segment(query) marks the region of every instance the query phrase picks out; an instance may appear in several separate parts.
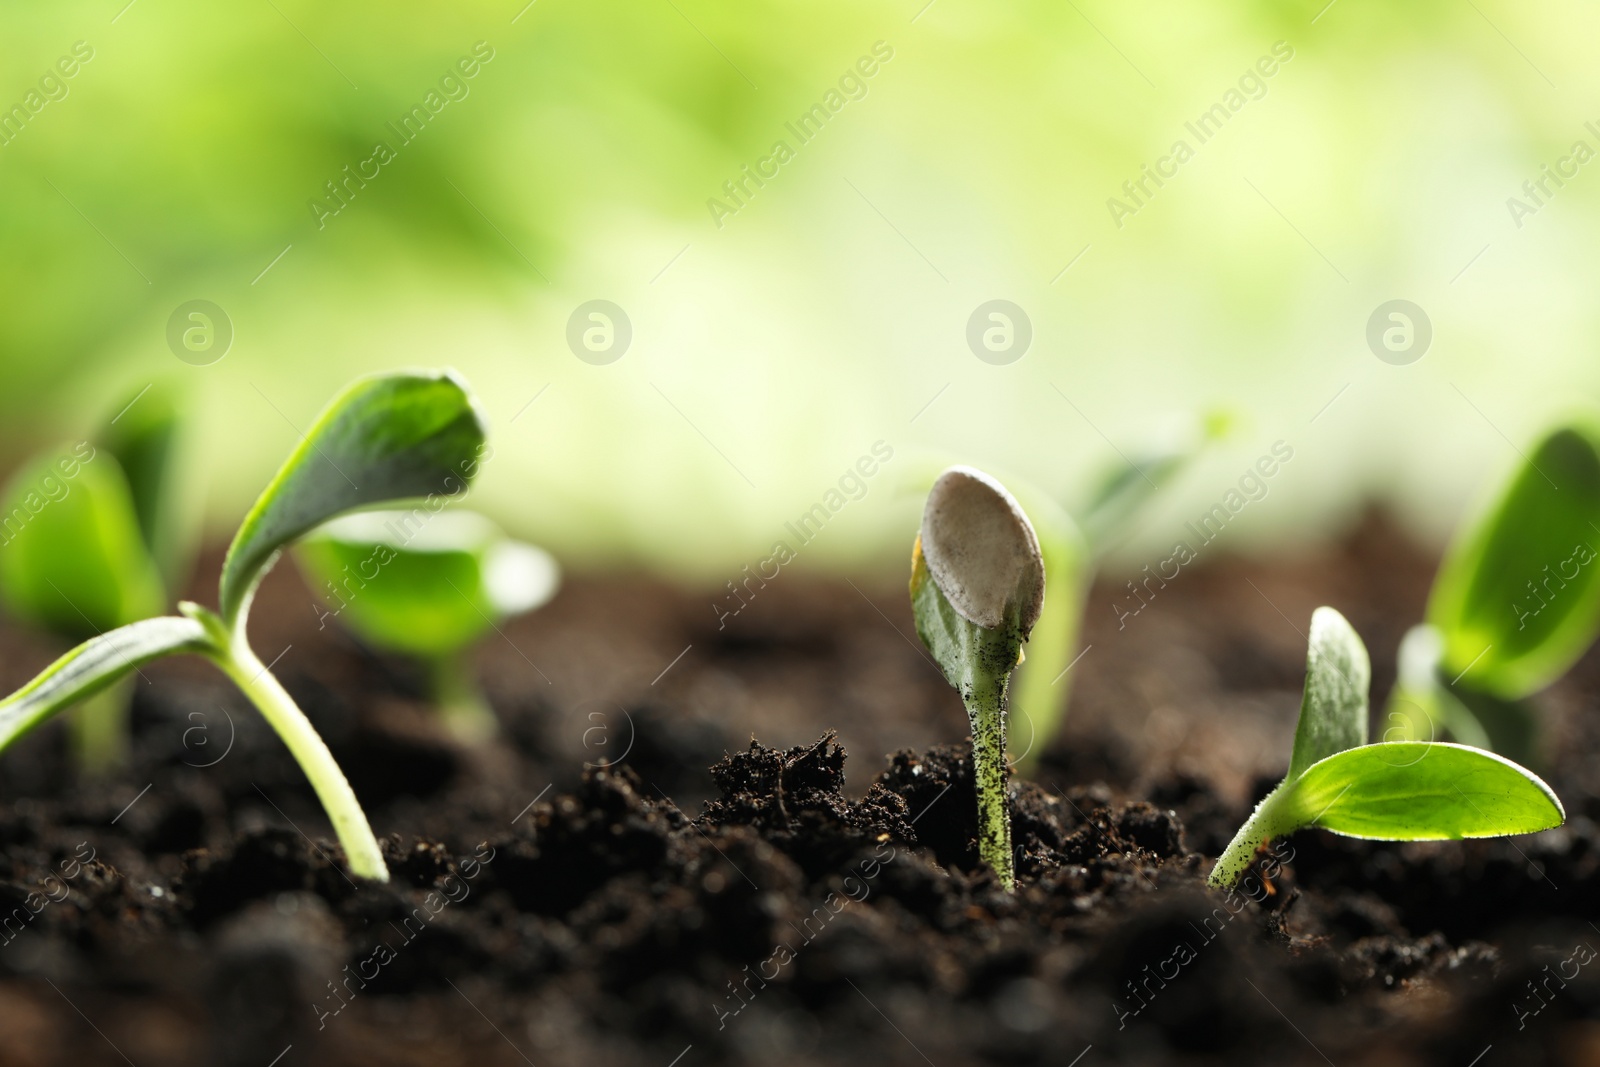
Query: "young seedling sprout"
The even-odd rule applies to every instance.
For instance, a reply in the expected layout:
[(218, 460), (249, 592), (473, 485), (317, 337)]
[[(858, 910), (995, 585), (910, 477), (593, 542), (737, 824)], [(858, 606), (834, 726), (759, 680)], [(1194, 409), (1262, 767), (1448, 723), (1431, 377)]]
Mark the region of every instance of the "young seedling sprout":
[[(160, 612), (182, 561), (178, 551), (159, 559), (153, 550), (159, 539), (182, 545), (180, 517), (175, 506), (174, 449), (178, 418), (170, 393), (153, 387), (123, 408), (97, 443), (86, 441), (45, 452), (21, 467), (7, 487), (0, 507), (6, 523), (0, 555), (0, 591), (11, 614), (72, 644)], [(87, 698), (69, 719), (73, 756), (84, 774), (101, 775), (126, 761), (129, 686), (123, 681)]]
[(1531, 757), (1535, 721), (1525, 700), (1566, 672), (1600, 634), (1600, 464), (1600, 426), (1588, 418), (1576, 418), (1544, 435), (1506, 485), (1497, 491), (1477, 521), (1462, 528), (1439, 570), (1429, 599), (1426, 623), (1413, 629), (1402, 642), (1400, 676), (1388, 709), (1406, 735), (1431, 737), (1436, 722), (1458, 740), (1487, 745), (1520, 758)]
[(1232, 886), (1248, 867), (1259, 846), (1303, 828), (1318, 827), (1346, 836), (1389, 841), (1450, 840), (1530, 833), (1562, 825), (1566, 815), (1551, 789), (1531, 772), (1493, 753), (1457, 744), (1417, 741), (1366, 743), (1370, 668), (1366, 648), (1344, 617), (1331, 607), (1320, 607), (1312, 616), (1304, 693), (1288, 772), (1283, 782), (1264, 798), (1215, 863), (1208, 882), (1218, 888)]
[[(1197, 459), (1231, 432), (1233, 418), (1224, 411), (1209, 411), (1181, 421), (1128, 458), (1117, 454), (1091, 482), (1082, 498), (1066, 508), (1051, 495), (1021, 480), (1007, 477), (1007, 484), (1033, 525), (1051, 592), (1030, 635), (1028, 656), (1010, 682), (1008, 715), (1023, 751), (1015, 757), (1015, 772), (1026, 777), (1062, 727), (1071, 687), (1070, 667), (1081, 654), (1078, 642), (1086, 596), (1103, 556), (1126, 540), (1134, 520)], [(916, 464), (906, 476), (907, 491), (925, 492), (945, 466), (942, 462), (928, 461)]]
[(353, 509), (423, 497), (422, 508), (435, 513), (466, 487), (484, 457), (485, 425), (466, 386), (452, 372), (414, 372), (380, 375), (358, 380), (332, 401), (257, 500), (235, 536), (223, 563), (217, 612), (188, 601), (179, 605), (181, 616), (142, 619), (95, 636), (63, 656), (16, 693), (0, 701), (0, 750), (66, 707), (101, 690), (144, 663), (169, 655), (192, 653), (209, 658), (245, 693), (288, 747), (323, 804), (355, 875), (386, 882), (388, 873), (373, 832), (340, 767), (293, 699), (251, 649), (246, 632), (249, 607), (261, 580), (286, 546), (330, 518)]
[(560, 581), (555, 561), (539, 548), (508, 538), (493, 522), (475, 512), (453, 508), (430, 517), (403, 511), (362, 512), (333, 521), (302, 541), (295, 552), (328, 606), (321, 619), (335, 616), (373, 647), (416, 657), (427, 665), (433, 697), (451, 734), (466, 744), (482, 743), (497, 733), (497, 721), (472, 674), (466, 655), (476, 642), (510, 616), (535, 609), (551, 599)]
[(910, 592), (917, 631), (950, 684), (959, 691), (971, 723), (981, 859), (995, 871), (1006, 890), (1013, 888), (1014, 876), (1006, 785), (1007, 693), (1010, 675), (1023, 658), (1022, 646), (1039, 619), (1044, 597), (1044, 567), (1036, 532), (1015, 499), (997, 481), (971, 467), (957, 466), (945, 471), (931, 487), (913, 554)]

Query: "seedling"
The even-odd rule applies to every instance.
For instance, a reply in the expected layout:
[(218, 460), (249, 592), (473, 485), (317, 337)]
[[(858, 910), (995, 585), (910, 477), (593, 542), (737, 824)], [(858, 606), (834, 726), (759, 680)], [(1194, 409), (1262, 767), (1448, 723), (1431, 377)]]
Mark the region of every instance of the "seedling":
[(1459, 531), (1435, 579), (1424, 624), (1411, 630), (1402, 644), (1400, 678), (1389, 706), (1408, 736), (1430, 736), (1436, 722), (1460, 740), (1492, 745), (1500, 751), (1528, 759), (1534, 730), (1531, 711), (1523, 701), (1564, 674), (1600, 633), (1600, 425), (1581, 417), (1546, 434), (1475, 521)]
[(475, 476), (485, 448), (485, 426), (466, 385), (450, 372), (384, 374), (356, 381), (329, 404), (247, 514), (224, 559), (217, 612), (188, 601), (178, 605), (182, 615), (142, 619), (95, 636), (63, 656), (16, 693), (0, 701), (0, 750), (65, 708), (101, 690), (149, 660), (188, 652), (209, 658), (249, 697), (284, 742), (311, 782), (357, 875), (386, 882), (388, 873), (372, 830), (340, 767), (300, 709), (250, 647), (246, 632), (249, 607), (261, 580), (286, 546), (333, 516), (358, 508), (405, 499), (425, 498), (418, 511), (437, 512)]
[(960, 693), (971, 723), (978, 812), (980, 857), (996, 872), (1007, 891), (1015, 885), (1006, 786), (1007, 690), (1011, 673), (1022, 660), (1022, 647), (1039, 619), (1044, 598), (1045, 566), (1034, 529), (1015, 499), (997, 481), (971, 467), (956, 466), (941, 474), (929, 493), (913, 554), (910, 592), (917, 631), (951, 685)]
[[(42, 453), (20, 468), (4, 492), (0, 584), (7, 608), (18, 618), (73, 644), (161, 611), (166, 601), (164, 574), (151, 549), (158, 537), (181, 546), (172, 474), (172, 445), (177, 433), (177, 410), (168, 391), (148, 387), (111, 422), (98, 448), (88, 440)], [(89, 776), (103, 774), (126, 760), (129, 691), (125, 682), (92, 696), (70, 719), (73, 752), (80, 769)], [(174, 552), (166, 557), (174, 577), (181, 557)]]
[[(1062, 726), (1071, 688), (1069, 669), (1080, 654), (1078, 643), (1086, 596), (1103, 556), (1125, 541), (1132, 524), (1150, 502), (1177, 479), (1205, 450), (1229, 434), (1233, 421), (1225, 412), (1209, 411), (1166, 440), (1134, 453), (1132, 460), (1119, 453), (1091, 483), (1091, 489), (1068, 509), (1046, 492), (1010, 476), (1006, 480), (1034, 526), (1052, 596), (1044, 606), (1031, 637), (1029, 654), (1012, 681), (1009, 712), (1026, 747), (1015, 763), (1018, 774), (1029, 775)], [(940, 463), (926, 463), (914, 468), (909, 483), (924, 492), (942, 468)]]
[(373, 647), (416, 657), (427, 665), (434, 698), (449, 731), (466, 744), (480, 743), (495, 735), (498, 723), (474, 678), (466, 657), (471, 647), (507, 617), (537, 608), (554, 596), (560, 573), (552, 557), (538, 548), (506, 537), (489, 519), (469, 510), (448, 510), (427, 518), (403, 511), (362, 512), (333, 521), (302, 541), (295, 553), (327, 604), (320, 621), (335, 617)]
[(1450, 840), (1530, 833), (1562, 825), (1566, 815), (1551, 789), (1531, 772), (1493, 753), (1457, 744), (1417, 741), (1366, 743), (1370, 668), (1366, 648), (1344, 617), (1331, 607), (1320, 607), (1312, 616), (1304, 693), (1288, 772), (1283, 782), (1263, 799), (1214, 865), (1208, 883), (1219, 888), (1232, 886), (1248, 867), (1258, 847), (1303, 828), (1318, 827), (1346, 836), (1389, 841)]

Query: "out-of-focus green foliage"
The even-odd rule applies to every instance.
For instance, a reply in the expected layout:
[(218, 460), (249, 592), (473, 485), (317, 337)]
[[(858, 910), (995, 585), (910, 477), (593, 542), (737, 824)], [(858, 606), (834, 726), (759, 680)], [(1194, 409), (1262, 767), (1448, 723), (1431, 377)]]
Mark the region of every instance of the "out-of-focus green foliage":
[(540, 606), (554, 594), (559, 574), (552, 558), (535, 547), (508, 540), (490, 520), (470, 511), (449, 510), (425, 517), (398, 511), (358, 513), (328, 524), (300, 544), (295, 553), (329, 608), (323, 617), (333, 616), (379, 648), (428, 658), (455, 654), (476, 642), (506, 617)]
[(82, 640), (160, 611), (164, 597), (160, 577), (141, 535), (135, 505), (124, 474), (112, 455), (85, 442), (43, 454), (20, 469), (6, 488), (3, 501), (3, 544), (0, 548), (0, 585), (8, 609), (21, 618), (74, 640)]
[(333, 616), (375, 647), (419, 657), (428, 668), (433, 699), (450, 730), (465, 743), (479, 743), (493, 736), (499, 725), (474, 677), (468, 654), (472, 645), (507, 617), (538, 607), (554, 595), (560, 573), (552, 557), (534, 546), (506, 538), (496, 525), (475, 512), (460, 510), (432, 511), (363, 511), (329, 523), (299, 545), (296, 554), (327, 606), (322, 615), (322, 626)]
[(114, 413), (99, 438), (101, 446), (114, 457), (127, 478), (141, 535), (158, 564), (167, 588), (177, 588), (187, 574), (194, 541), (192, 493), (181, 453), (184, 399), (177, 389), (152, 383)]
[[(1442, 527), (1485, 465), (1562, 397), (1600, 384), (1588, 296), (1600, 283), (1592, 247), (1600, 193), (1588, 166), (1526, 216), (1507, 205), (1590, 132), (1559, 100), (1600, 98), (1600, 72), (1585, 53), (1600, 14), (1575, 8), (1558, 19), (1508, 4), (1063, 5), (597, 3), (315, 6), (303, 0), (212, 9), (68, 2), (0, 7), (0, 110), (24, 109), (0, 145), (0, 275), (9, 299), (0, 334), (0, 452), (14, 460), (75, 431), (149, 381), (176, 371), (195, 392), (202, 454), (214, 529), (222, 530), (331, 392), (352, 375), (448, 354), (479, 386), (507, 434), (475, 505), (564, 558), (666, 564), (722, 584), (830, 481), (829, 473), (878, 438), (1012, 471), (1062, 499), (1106, 442), (1131, 445), (1147, 433), (1151, 413), (1200, 400), (1231, 404), (1304, 458), (1251, 520), (1250, 541), (1289, 525), (1314, 531), (1369, 489)], [(1433, 319), (1435, 349), (1413, 368), (1380, 365), (1362, 341), (1373, 307), (1399, 295), (1417, 301)], [(807, 555), (808, 563), (901, 555), (903, 516), (876, 495)], [(962, 339), (969, 314), (995, 295), (1014, 300), (1032, 318), (1033, 347), (1008, 367), (979, 362)], [(616, 364), (591, 367), (566, 350), (568, 317), (594, 298), (614, 300), (632, 319), (633, 345)], [(226, 310), (235, 338), (220, 363), (183, 365), (165, 342), (173, 310), (200, 297)], [(1232, 92), (1245, 103), (1203, 144), (1186, 127)], [(1143, 177), (1183, 138), (1195, 154), (1158, 188)], [(1212, 503), (1211, 477), (1184, 486), (1173, 514)], [(1525, 350), (1530, 322), (1540, 324), (1537, 350), (1501, 389), (1509, 353)], [(759, 186), (749, 178), (782, 140), (794, 154)], [(802, 142), (788, 127), (822, 103), (827, 124)], [(1123, 553), (1169, 548), (1165, 517)], [(427, 114), (420, 134), (395, 132), (415, 106)], [(1108, 208), (1144, 180), (1133, 215)]]
[(1487, 747), (1522, 761), (1537, 758), (1537, 714), (1528, 698), (1566, 672), (1600, 635), (1600, 568), (1593, 566), (1600, 553), (1600, 429), (1590, 416), (1575, 417), (1545, 434), (1470, 522), (1461, 526), (1436, 576), (1428, 605), (1428, 621), (1409, 629), (1399, 648), (1397, 681), (1389, 702), (1390, 731), (1396, 738), (1432, 740), (1443, 730), (1458, 740)]
[(1428, 621), (1443, 637), (1440, 669), (1475, 689), (1506, 699), (1526, 698), (1562, 674), (1594, 641), (1600, 629), (1600, 515), (1600, 427), (1584, 422), (1560, 427), (1547, 435), (1533, 448), (1508, 485), (1499, 490), (1485, 514), (1461, 532), (1437, 575), (1428, 609)]

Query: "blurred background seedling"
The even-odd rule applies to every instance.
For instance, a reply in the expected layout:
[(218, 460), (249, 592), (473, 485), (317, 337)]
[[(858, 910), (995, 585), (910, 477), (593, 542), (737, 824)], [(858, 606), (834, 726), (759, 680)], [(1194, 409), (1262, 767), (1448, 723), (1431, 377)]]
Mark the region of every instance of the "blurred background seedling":
[(1476, 516), (1461, 526), (1436, 575), (1428, 603), (1426, 621), (1408, 632), (1400, 646), (1398, 678), (1388, 710), (1412, 738), (1443, 733), (1526, 762), (1536, 758), (1537, 714), (1528, 699), (1566, 673), (1600, 633), (1600, 422), (1585, 414), (1571, 418), (1544, 434), (1503, 485), (1496, 486)]
[[(44, 451), (22, 465), (5, 488), (0, 513), (0, 595), (13, 616), (70, 646), (160, 612), (188, 574), (197, 531), (179, 467), (182, 427), (177, 391), (154, 383), (127, 398), (93, 439)], [(87, 698), (69, 719), (72, 750), (81, 772), (102, 775), (126, 761), (129, 743), (127, 718), (132, 684), (125, 679)]]
[(319, 615), (324, 627), (333, 618), (374, 649), (414, 657), (426, 668), (429, 691), (447, 729), (462, 743), (478, 744), (496, 735), (498, 723), (477, 682), (469, 657), (474, 646), (509, 618), (542, 607), (555, 594), (561, 577), (552, 556), (535, 546), (509, 538), (490, 520), (471, 510), (451, 509), (433, 513), (420, 510), (359, 512), (326, 524), (296, 547), (296, 557), (327, 607)]

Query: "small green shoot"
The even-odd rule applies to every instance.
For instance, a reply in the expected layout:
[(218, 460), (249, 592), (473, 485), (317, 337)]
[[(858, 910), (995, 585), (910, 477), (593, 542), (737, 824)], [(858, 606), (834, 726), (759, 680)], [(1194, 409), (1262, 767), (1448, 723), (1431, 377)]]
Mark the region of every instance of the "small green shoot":
[(1366, 743), (1370, 670), (1367, 649), (1342, 614), (1323, 606), (1313, 613), (1302, 704), (1288, 772), (1283, 782), (1263, 799), (1214, 865), (1208, 884), (1228, 888), (1246, 871), (1259, 845), (1306, 827), (1319, 827), (1345, 836), (1390, 841), (1450, 840), (1530, 833), (1562, 825), (1566, 814), (1551, 789), (1531, 772), (1495, 754), (1462, 745), (1419, 741)]
[(974, 468), (957, 466), (942, 473), (929, 493), (913, 554), (910, 592), (917, 631), (951, 685), (960, 693), (971, 723), (981, 859), (994, 870), (1007, 891), (1015, 885), (1006, 784), (1007, 692), (1010, 675), (1023, 658), (1022, 648), (1039, 619), (1044, 598), (1045, 568), (1035, 531), (1016, 500), (998, 482)]
[[(8, 486), (3, 501), (8, 540), (0, 550), (0, 588), (12, 615), (69, 643), (77, 643), (159, 612), (166, 600), (159, 572), (143, 541), (129, 485), (115, 458), (85, 442), (48, 452), (22, 466)], [(70, 717), (72, 753), (82, 773), (101, 776), (126, 761), (128, 688), (123, 684), (96, 695)]]
[(1531, 709), (1522, 702), (1563, 675), (1600, 634), (1600, 425), (1586, 419), (1575, 419), (1544, 436), (1476, 520), (1460, 530), (1436, 576), (1427, 611), (1427, 623), (1407, 636), (1411, 659), (1391, 700), (1390, 713), (1407, 721), (1415, 737), (1439, 723), (1459, 740), (1481, 739), (1499, 750), (1527, 759), (1534, 734)]
[(466, 655), (474, 644), (510, 616), (535, 609), (552, 598), (560, 579), (554, 559), (538, 548), (506, 537), (493, 522), (472, 511), (453, 509), (434, 515), (418, 511), (361, 512), (330, 522), (300, 543), (295, 554), (327, 605), (320, 621), (335, 617), (373, 647), (416, 657), (427, 665), (435, 701), (451, 734), (464, 743), (479, 744), (496, 735), (497, 721), (472, 674)]
[(198, 533), (195, 510), (189, 503), (187, 488), (194, 479), (186, 478), (182, 460), (184, 431), (179, 391), (166, 384), (152, 384), (129, 398), (101, 432), (99, 443), (114, 457), (127, 478), (140, 531), (169, 591), (181, 588), (188, 575)]
[(192, 653), (208, 657), (255, 703), (304, 771), (327, 812), (355, 875), (385, 882), (389, 875), (373, 832), (341, 769), (301, 710), (250, 647), (246, 632), (249, 605), (261, 580), (285, 547), (323, 522), (356, 508), (421, 497), (432, 512), (466, 488), (482, 461), (486, 428), (466, 386), (450, 371), (378, 375), (356, 381), (328, 405), (248, 513), (225, 557), (220, 585), (220, 613), (187, 601), (179, 605), (181, 616), (142, 619), (99, 634), (64, 655), (24, 687), (0, 702), (0, 751), (55, 714), (110, 685), (140, 665), (168, 655)]
[[(153, 551), (156, 544), (183, 547), (172, 469), (179, 420), (171, 391), (151, 384), (132, 396), (103, 431), (100, 447), (88, 441), (46, 452), (22, 467), (5, 490), (0, 559), (0, 591), (12, 615), (71, 644), (160, 612), (185, 557), (177, 550), (165, 554), (171, 573), (165, 572)], [(91, 697), (70, 718), (72, 749), (80, 770), (91, 776), (103, 775), (126, 761), (129, 688), (125, 681)]]

